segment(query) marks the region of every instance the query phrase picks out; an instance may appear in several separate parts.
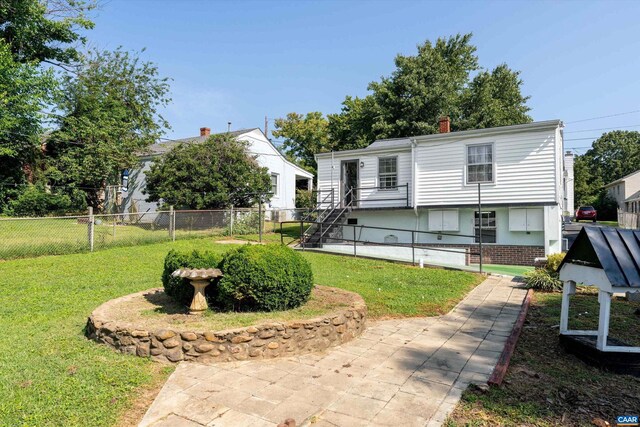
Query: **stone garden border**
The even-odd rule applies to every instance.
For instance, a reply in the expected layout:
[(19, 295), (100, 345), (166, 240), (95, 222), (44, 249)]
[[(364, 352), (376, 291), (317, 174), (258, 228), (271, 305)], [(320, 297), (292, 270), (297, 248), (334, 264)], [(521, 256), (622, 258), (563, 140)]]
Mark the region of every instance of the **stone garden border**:
[(203, 331), (181, 330), (170, 328), (155, 330), (146, 330), (130, 323), (120, 322), (116, 319), (109, 318), (109, 312), (120, 303), (140, 296), (154, 290), (147, 290), (108, 301), (97, 308), (88, 319), (85, 332), (89, 338), (108, 345), (126, 354), (134, 354), (141, 357), (150, 357), (156, 361), (176, 363), (185, 360), (196, 360), (205, 363), (290, 356), (322, 350), (345, 343), (364, 332), (367, 313), (366, 305), (360, 295), (336, 288), (320, 287), (328, 290), (344, 294), (344, 300), (350, 302), (348, 306), (324, 316), (306, 320), (288, 322), (266, 323), (254, 326), (218, 331)]

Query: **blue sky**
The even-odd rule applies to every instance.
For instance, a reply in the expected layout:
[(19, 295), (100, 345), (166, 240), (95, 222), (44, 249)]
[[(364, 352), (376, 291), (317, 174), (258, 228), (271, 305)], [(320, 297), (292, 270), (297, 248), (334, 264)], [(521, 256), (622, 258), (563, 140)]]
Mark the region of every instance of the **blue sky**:
[[(414, 54), (418, 43), (458, 33), (473, 32), (481, 67), (490, 68), (504, 62), (522, 73), (524, 95), (530, 95), (531, 114), (535, 120), (560, 119), (566, 123), (565, 145), (582, 153), (605, 128), (629, 126), (632, 131), (640, 128), (640, 2), (611, 1), (607, 2), (574, 1), (552, 2), (499, 1), (492, 2), (470, 1), (277, 1), (111, 0), (105, 2), (95, 16), (96, 28), (87, 34), (94, 48), (114, 49), (121, 45), (128, 50), (146, 49), (143, 58), (156, 62), (162, 75), (172, 78), (172, 103), (163, 113), (173, 127), (166, 137), (177, 138), (196, 135), (201, 126), (211, 127), (213, 131), (224, 131), (231, 120), (232, 128), (263, 127), (265, 114), (271, 119), (284, 116), (290, 111), (336, 113), (346, 95), (365, 96), (368, 83), (392, 72), (394, 68), (393, 59), (397, 53)], [(596, 120), (576, 121), (632, 111), (636, 112)]]

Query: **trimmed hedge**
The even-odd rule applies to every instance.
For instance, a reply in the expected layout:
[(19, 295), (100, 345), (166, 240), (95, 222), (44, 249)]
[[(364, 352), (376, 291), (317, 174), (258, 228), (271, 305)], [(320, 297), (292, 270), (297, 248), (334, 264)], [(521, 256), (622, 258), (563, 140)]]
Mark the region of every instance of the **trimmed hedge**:
[[(197, 251), (189, 252), (179, 252), (172, 249), (165, 258), (162, 279), (163, 286), (166, 294), (178, 302), (183, 305), (189, 306), (192, 302), (194, 291), (193, 287), (188, 279), (172, 277), (171, 275), (174, 271), (181, 268), (219, 268), (221, 258), (219, 255), (208, 252), (202, 252)], [(217, 286), (207, 286), (205, 293), (208, 301), (212, 301), (217, 298)]]
[(286, 246), (274, 245), (246, 245), (237, 249), (231, 250), (224, 255), (221, 265), (223, 276), (217, 286), (218, 290), (218, 302), (221, 309), (240, 311), (266, 311), (283, 310), (295, 308), (308, 301), (313, 285), (313, 277), (310, 264), (302, 256)]

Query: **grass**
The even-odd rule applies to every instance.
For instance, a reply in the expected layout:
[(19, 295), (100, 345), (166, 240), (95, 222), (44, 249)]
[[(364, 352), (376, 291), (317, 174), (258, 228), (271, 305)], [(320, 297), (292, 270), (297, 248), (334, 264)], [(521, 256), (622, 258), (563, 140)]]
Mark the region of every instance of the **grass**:
[[(0, 223), (0, 260), (89, 252), (88, 224), (73, 218), (47, 218), (29, 219), (1, 218)], [(134, 246), (170, 241), (169, 230), (165, 227), (159, 227), (151, 223), (130, 224), (114, 223), (111, 216), (106, 219), (98, 219), (94, 228), (94, 251), (114, 247)], [(216, 227), (204, 229), (190, 229), (183, 225), (176, 228), (176, 240), (209, 237), (231, 238), (226, 228)], [(279, 223), (268, 222), (264, 223), (262, 241), (269, 243), (281, 243)], [(284, 244), (288, 244), (299, 239), (299, 225), (288, 224), (283, 227)], [(258, 232), (242, 235), (234, 234), (233, 239), (259, 241)]]
[[(640, 378), (604, 372), (589, 366), (561, 349), (558, 343), (558, 328), (561, 298), (560, 294), (536, 293), (505, 380), (501, 387), (492, 387), (486, 392), (472, 388), (466, 390), (461, 401), (445, 425), (485, 426), (504, 425), (550, 426), (563, 425), (592, 425), (593, 419), (600, 418), (614, 425), (615, 417), (624, 414), (637, 414), (640, 409), (637, 398), (640, 391)], [(640, 303), (619, 301), (612, 301), (611, 335), (637, 345), (640, 341), (640, 317), (634, 314)], [(571, 299), (570, 328), (597, 329), (598, 315), (597, 293), (582, 287), (579, 293)]]
[(484, 264), (483, 269), (485, 272), (513, 276), (523, 276), (526, 272), (534, 269), (534, 267), (527, 266), (507, 265), (502, 265)]
[(598, 224), (608, 226), (614, 227), (618, 227), (618, 222), (616, 221), (599, 221), (601, 220), (597, 221)]
[[(0, 262), (0, 390), (0, 425), (77, 426), (103, 426), (115, 424), (123, 413), (128, 412), (139, 391), (159, 382), (171, 372), (172, 368), (162, 368), (146, 359), (124, 355), (85, 339), (83, 330), (88, 314), (103, 302), (127, 294), (159, 286), (163, 260), (170, 248), (189, 250), (197, 248), (221, 253), (229, 249), (229, 245), (216, 244), (212, 239), (199, 239), (132, 247), (115, 248), (91, 253), (12, 260)], [(316, 283), (338, 287), (361, 293), (370, 308), (371, 317), (391, 317), (438, 314), (446, 311), (482, 278), (478, 275), (462, 272), (413, 268), (381, 261), (363, 260), (322, 254), (304, 253), (313, 266)]]

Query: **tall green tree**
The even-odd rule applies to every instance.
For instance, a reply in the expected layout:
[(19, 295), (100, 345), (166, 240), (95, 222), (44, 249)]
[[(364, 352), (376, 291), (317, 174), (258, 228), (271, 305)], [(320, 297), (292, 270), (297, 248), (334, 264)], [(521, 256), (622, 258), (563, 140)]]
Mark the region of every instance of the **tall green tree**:
[(231, 207), (250, 207), (260, 200), (267, 200), (271, 187), (270, 175), (267, 168), (260, 167), (255, 159), (248, 154), (247, 144), (225, 134), (211, 136), (206, 142), (198, 144), (180, 144), (153, 162), (146, 176), (146, 187), (147, 201), (156, 202), (161, 201), (165, 204), (184, 209), (217, 209)]
[[(529, 98), (521, 93), (523, 83), (519, 72), (511, 70), (505, 63), (490, 71), (480, 68), (475, 46), (471, 44), (471, 34), (459, 35), (437, 39), (435, 43), (428, 41), (418, 46), (417, 55), (397, 55), (395, 59), (395, 69), (390, 75), (368, 85), (369, 95), (363, 98), (346, 97), (339, 114), (330, 114), (326, 119), (303, 123), (291, 119), (301, 115), (294, 113), (276, 122), (276, 133), (287, 141), (287, 147), (297, 158), (311, 159), (319, 147), (309, 140), (320, 134), (323, 146), (338, 150), (364, 147), (377, 139), (432, 134), (438, 132), (438, 120), (444, 115), (451, 117), (451, 130), (455, 131), (526, 123), (531, 121), (526, 103)], [(320, 113), (314, 113), (316, 117), (322, 117)]]
[(88, 12), (95, 8), (96, 4), (93, 0), (86, 1), (82, 0), (1, 0), (0, 5), (0, 36), (9, 46), (15, 60), (22, 63), (45, 62), (61, 65), (73, 63), (80, 59), (78, 47), (86, 42), (85, 38), (80, 35), (80, 31), (93, 28), (94, 24), (88, 17)]
[(284, 138), (284, 142), (283, 147), (287, 155), (294, 159), (299, 161), (302, 166), (311, 171), (315, 171), (316, 163), (313, 155), (316, 153), (330, 150), (333, 146), (329, 143), (328, 128), (328, 122), (321, 112), (311, 112), (304, 115), (293, 113), (289, 113), (286, 118), (280, 118), (275, 120), (275, 125), (276, 129), (272, 132), (274, 137), (279, 138)]
[(531, 117), (527, 114), (530, 109), (526, 104), (529, 97), (522, 95), (521, 89), (523, 82), (520, 77), (520, 72), (511, 70), (506, 64), (501, 64), (491, 71), (482, 71), (475, 76), (469, 85), (463, 92), (461, 103), (461, 113), (458, 118), (459, 124), (459, 129), (474, 129), (504, 126), (532, 122)]
[(42, 133), (41, 122), (43, 118), (42, 111), (50, 101), (55, 87), (55, 80), (53, 74), (49, 71), (42, 71), (32, 63), (19, 63), (14, 60), (9, 47), (4, 41), (0, 40), (0, 211), (4, 208), (8, 201), (18, 195), (37, 171), (34, 165), (41, 159)]
[(576, 158), (574, 163), (575, 197), (578, 204), (593, 204), (597, 207), (606, 201), (603, 185), (621, 178), (636, 171), (640, 170), (640, 132), (617, 130), (605, 133), (593, 143), (591, 148), (583, 155)]
[(158, 113), (158, 109), (170, 102), (168, 79), (161, 77), (155, 64), (141, 60), (139, 54), (118, 50), (111, 52), (95, 51), (83, 58), (77, 74), (67, 74), (63, 80), (61, 95), (57, 105), (62, 114), (58, 121), (59, 129), (52, 134), (47, 144), (48, 163), (47, 176), (50, 183), (56, 186), (63, 186), (71, 191), (81, 190), (85, 193), (87, 203), (94, 207), (100, 207), (103, 188), (109, 183), (118, 184), (121, 170), (132, 168), (139, 164), (138, 155), (156, 141), (169, 126), (166, 120)]

